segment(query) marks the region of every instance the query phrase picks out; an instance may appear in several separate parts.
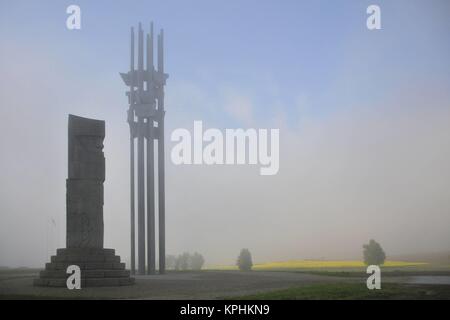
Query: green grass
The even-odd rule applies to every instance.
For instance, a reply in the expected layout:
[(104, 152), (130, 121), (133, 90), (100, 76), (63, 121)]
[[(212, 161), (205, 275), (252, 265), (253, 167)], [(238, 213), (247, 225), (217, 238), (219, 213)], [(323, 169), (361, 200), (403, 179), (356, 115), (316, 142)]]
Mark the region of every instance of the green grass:
[(450, 286), (442, 285), (419, 285), (387, 284), (383, 284), (381, 290), (368, 290), (365, 283), (329, 283), (327, 284), (318, 284), (275, 291), (231, 298), (234, 300), (370, 300), (411, 299), (416, 300), (441, 299), (450, 300)]
[(42, 269), (30, 268), (14, 268), (8, 269), (10, 268), (0, 269), (0, 281), (9, 279), (9, 280), (18, 278), (35, 277), (37, 276)]
[(39, 268), (2, 268), (4, 269), (0, 269), (0, 275), (9, 274), (22, 274), (37, 273), (41, 270), (43, 269)]

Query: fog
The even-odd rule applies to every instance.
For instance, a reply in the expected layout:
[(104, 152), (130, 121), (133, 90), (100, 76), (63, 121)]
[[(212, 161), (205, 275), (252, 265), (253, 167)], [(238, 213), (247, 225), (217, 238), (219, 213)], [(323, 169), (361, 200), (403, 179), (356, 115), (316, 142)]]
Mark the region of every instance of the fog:
[[(361, 259), (363, 243), (372, 238), (380, 242), (388, 255), (450, 250), (450, 90), (448, 80), (439, 78), (408, 78), (412, 74), (408, 66), (401, 70), (382, 68), (384, 61), (379, 57), (371, 70), (357, 57), (377, 58), (362, 38), (363, 44), (355, 51), (355, 44), (350, 44), (333, 84), (319, 96), (303, 92), (301, 88), (290, 93), (296, 102), (288, 104), (280, 98), (270, 105), (258, 103), (258, 90), (278, 96), (281, 84), (270, 81), (251, 90), (229, 84), (212, 90), (188, 78), (177, 77), (176, 70), (170, 69), (166, 90), (166, 253), (173, 254), (198, 251), (204, 255), (207, 265), (233, 264), (241, 248), (249, 248), (256, 262), (293, 259)], [(128, 59), (125, 37), (116, 42), (123, 44), (123, 61), (121, 65), (104, 65), (90, 77), (80, 78), (79, 65), (65, 61), (57, 51), (28, 39), (5, 39), (2, 45), (0, 99), (0, 266), (25, 266), (42, 267), (57, 248), (65, 246), (65, 180), (67, 176), (67, 117), (69, 113), (106, 121), (105, 155), (106, 169), (104, 216), (105, 228), (105, 247), (115, 248), (124, 261), (129, 262), (129, 132), (126, 116), (125, 88), (117, 73), (125, 71)], [(168, 139), (175, 128), (192, 129), (194, 120), (202, 120), (205, 127), (220, 128), (280, 128), (280, 169), (276, 176), (260, 176), (259, 166), (245, 165), (173, 165), (170, 160), (170, 152), (174, 144)], [(395, 86), (377, 91), (377, 83), (382, 87), (385, 77)], [(324, 105), (333, 106), (333, 110), (317, 114), (313, 111)], [(96, 53), (86, 50), (83, 54), (88, 62)], [(261, 118), (261, 111), (270, 109), (270, 116)], [(450, 67), (447, 59), (442, 69)]]
[[(298, 128), (280, 127), (280, 172), (274, 176), (261, 176), (257, 166), (219, 166), (171, 165), (169, 153), (173, 144), (167, 140), (167, 252), (175, 254), (185, 251), (200, 251), (210, 264), (232, 264), (241, 247), (250, 247), (256, 262), (301, 258), (359, 258), (362, 244), (370, 238), (378, 239), (389, 253), (447, 250), (450, 239), (448, 228), (450, 221), (450, 112), (448, 91), (432, 90), (417, 96), (405, 93), (405, 97), (395, 97), (386, 105), (371, 109), (347, 109), (325, 119), (299, 118)], [(105, 119), (107, 123), (105, 144), (106, 172), (104, 217), (105, 221), (105, 246), (115, 248), (124, 259), (129, 257), (128, 128), (124, 119), (108, 115), (107, 108), (97, 107), (95, 112), (87, 111), (90, 105), (109, 105), (106, 100), (82, 102), (78, 107), (71, 103), (67, 106), (33, 90), (37, 83), (31, 78), (25, 83), (20, 80), (14, 87), (28, 93), (17, 100), (18, 93), (2, 88), (2, 104), (11, 107), (2, 109), (1, 143), (2, 147), (1, 170), (1, 265), (22, 266), (40, 266), (48, 259), (48, 253), (65, 244), (65, 180), (67, 173), (67, 113), (73, 113)], [(171, 122), (170, 109), (171, 105), (169, 97), (167, 123)], [(43, 115), (39, 106), (51, 111)], [(193, 127), (187, 118), (185, 128)]]

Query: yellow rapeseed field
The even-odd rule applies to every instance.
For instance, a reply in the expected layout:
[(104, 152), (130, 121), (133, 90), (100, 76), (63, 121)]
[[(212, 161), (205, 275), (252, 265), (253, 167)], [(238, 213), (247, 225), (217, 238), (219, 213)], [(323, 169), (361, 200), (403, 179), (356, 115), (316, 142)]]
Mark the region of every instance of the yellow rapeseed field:
[[(344, 268), (361, 268), (366, 267), (363, 261), (351, 260), (292, 260), (290, 261), (272, 262), (256, 264), (253, 265), (253, 270), (265, 270), (296, 269), (321, 269)], [(428, 263), (419, 262), (391, 261), (386, 261), (383, 266), (386, 267), (401, 267), (420, 266), (425, 265)], [(238, 266), (214, 266), (209, 269), (222, 270), (236, 270)]]

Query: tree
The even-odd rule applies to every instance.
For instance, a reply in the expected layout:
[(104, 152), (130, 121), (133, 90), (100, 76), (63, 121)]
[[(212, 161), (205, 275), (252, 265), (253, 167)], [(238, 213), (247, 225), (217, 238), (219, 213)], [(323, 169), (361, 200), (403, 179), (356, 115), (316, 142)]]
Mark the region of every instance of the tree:
[(176, 260), (177, 260), (176, 256), (172, 255), (167, 255), (166, 258), (166, 267), (168, 270), (173, 269), (171, 270), (176, 269)]
[(241, 271), (249, 271), (251, 270), (253, 265), (252, 261), (252, 257), (250, 252), (247, 248), (243, 248), (245, 249), (242, 249), (239, 256), (238, 257), (237, 261), (237, 265)]
[(204, 259), (202, 255), (196, 252), (191, 256), (190, 263), (191, 261), (191, 269), (194, 270), (201, 270), (204, 263)]
[(176, 270), (188, 270), (190, 265), (191, 256), (190, 255), (188, 252), (184, 252), (184, 253), (180, 255), (177, 257), (176, 266)]
[(364, 244), (363, 246), (363, 250), (364, 262), (366, 265), (382, 265), (385, 261), (386, 256), (380, 244), (375, 241), (376, 240), (371, 239), (368, 244)]
[(181, 270), (180, 269), (180, 256), (177, 256), (175, 259), (175, 264), (174, 269), (177, 271)]

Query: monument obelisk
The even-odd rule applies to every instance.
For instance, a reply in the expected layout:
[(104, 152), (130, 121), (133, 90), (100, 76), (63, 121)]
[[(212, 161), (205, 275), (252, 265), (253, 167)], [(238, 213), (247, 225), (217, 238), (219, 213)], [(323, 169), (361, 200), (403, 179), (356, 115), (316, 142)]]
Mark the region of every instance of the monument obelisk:
[[(135, 64), (135, 36), (133, 27), (131, 31), (130, 72), (120, 74), (124, 82), (129, 88), (127, 92), (129, 106), (127, 115), (130, 131), (130, 195), (131, 253), (130, 257), (131, 273), (135, 274), (135, 244), (136, 240), (135, 227), (136, 223), (135, 192), (137, 186), (137, 232), (138, 274), (154, 274), (156, 269), (155, 264), (156, 249), (155, 240), (155, 222), (156, 192), (158, 192), (158, 211), (159, 273), (163, 274), (165, 270), (165, 201), (164, 134), (164, 88), (168, 75), (164, 71), (163, 29), (157, 36), (157, 68), (154, 67), (153, 48), (154, 39), (152, 23), (150, 27), (150, 32), (146, 36), (146, 48), (144, 48), (144, 33), (139, 23), (137, 38), (137, 70)], [(155, 140), (157, 144), (157, 167), (155, 163)], [(157, 189), (155, 187), (155, 168), (158, 174)], [(146, 228), (147, 230), (147, 269), (145, 259), (146, 255)], [(137, 170), (135, 170), (135, 154), (137, 148)], [(137, 139), (137, 146), (134, 145)]]
[(57, 255), (51, 257), (51, 262), (46, 264), (45, 270), (40, 272), (40, 278), (34, 280), (34, 284), (38, 286), (66, 286), (66, 280), (68, 276), (66, 272), (67, 266), (76, 265), (81, 269), (81, 287), (90, 286), (112, 286), (129, 285), (134, 283), (134, 279), (130, 277), (130, 272), (125, 269), (125, 264), (120, 262), (120, 257), (116, 255), (114, 249), (103, 249), (104, 234), (103, 213), (104, 192), (103, 185), (105, 178), (105, 160), (103, 152), (103, 142), (105, 135), (105, 121), (90, 119), (69, 115), (68, 132), (68, 178), (66, 182), (66, 207), (67, 223), (66, 248), (57, 249)]

